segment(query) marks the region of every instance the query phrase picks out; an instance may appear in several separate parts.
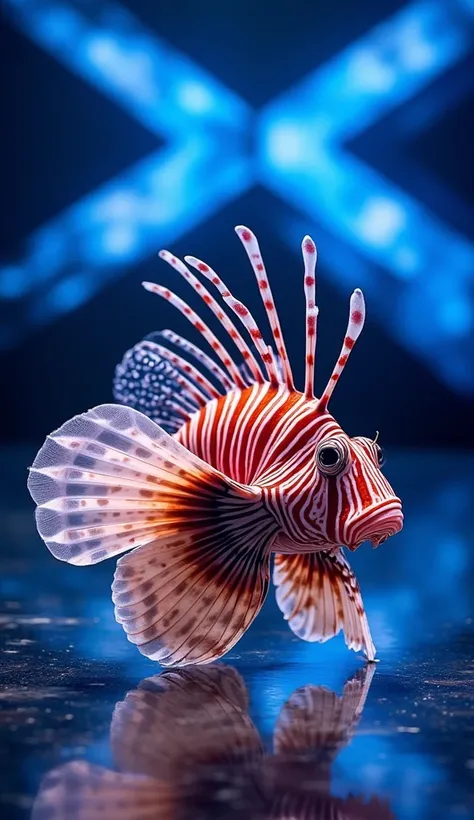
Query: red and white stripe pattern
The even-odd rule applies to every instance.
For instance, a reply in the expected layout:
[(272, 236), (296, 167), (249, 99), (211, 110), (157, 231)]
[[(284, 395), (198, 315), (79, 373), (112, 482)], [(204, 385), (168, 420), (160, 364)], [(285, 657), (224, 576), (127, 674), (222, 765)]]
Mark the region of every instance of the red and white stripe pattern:
[[(264, 487), (268, 503), (296, 550), (333, 547), (344, 543), (352, 548), (368, 535), (381, 540), (396, 526), (390, 515), (399, 509), (399, 503), (380, 470), (376, 453), (368, 439), (350, 440), (327, 410), (328, 403), (364, 324), (365, 306), (362, 292), (358, 289), (351, 295), (348, 325), (340, 354), (320, 400), (314, 396), (314, 371), (318, 309), (316, 303), (316, 246), (308, 235), (301, 242), (304, 265), (303, 285), (306, 301), (306, 349), (304, 394), (296, 391), (278, 314), (259, 246), (254, 234), (243, 225), (235, 228), (252, 265), (271, 327), (273, 345), (278, 353), (280, 368), (247, 306), (235, 298), (217, 273), (203, 261), (191, 256), (185, 257), (187, 263), (214, 284), (224, 303), (231, 308), (241, 321), (260, 357), (261, 365), (223, 309), (182, 262), (165, 250), (159, 254), (184, 277), (212, 310), (236, 344), (251, 372), (253, 384), (246, 384), (234, 361), (197, 314), (182, 300), (163, 287), (146, 283), (144, 287), (163, 296), (184, 313), (215, 351), (227, 369), (226, 377), (219, 375), (225, 393), (215, 397), (193, 414), (176, 434), (179, 440), (204, 460), (235, 480)], [(330, 480), (317, 469), (314, 451), (321, 441), (338, 439), (346, 442), (349, 462), (342, 475)], [(262, 381), (261, 366), (266, 369), (268, 380)], [(380, 529), (372, 530), (379, 519)]]

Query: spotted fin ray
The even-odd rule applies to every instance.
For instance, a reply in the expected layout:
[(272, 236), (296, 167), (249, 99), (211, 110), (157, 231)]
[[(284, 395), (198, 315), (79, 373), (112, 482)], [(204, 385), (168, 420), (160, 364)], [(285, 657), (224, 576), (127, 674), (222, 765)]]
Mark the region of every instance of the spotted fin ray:
[(27, 487), (38, 506), (36, 513), (38, 531), (55, 558), (79, 565), (91, 564), (133, 549), (118, 562), (112, 591), (116, 615), (131, 642), (137, 644), (141, 652), (167, 665), (210, 661), (224, 654), (241, 636), (261, 608), (268, 588), (270, 548), (278, 526), (263, 505), (260, 490), (236, 483), (198, 458), (147, 417), (133, 409), (105, 404), (71, 420), (46, 439), (31, 468)]
[[(284, 554), (276, 554), (273, 579), (277, 588), (276, 595), (278, 605), (293, 632), (301, 639), (311, 642), (324, 642), (335, 636), (343, 629), (347, 646), (356, 651), (363, 649), (368, 659), (374, 660), (376, 651), (372, 639), (358, 583), (341, 549), (335, 553), (324, 551), (294, 555)], [(274, 543), (274, 548), (278, 551), (278, 544)]]

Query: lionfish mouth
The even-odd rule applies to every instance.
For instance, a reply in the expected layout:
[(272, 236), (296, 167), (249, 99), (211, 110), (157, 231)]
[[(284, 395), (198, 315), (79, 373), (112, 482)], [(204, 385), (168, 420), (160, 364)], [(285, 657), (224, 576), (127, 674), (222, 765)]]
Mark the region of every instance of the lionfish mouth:
[(354, 519), (348, 526), (349, 536), (347, 546), (351, 551), (355, 551), (363, 542), (368, 541), (376, 548), (386, 541), (389, 537), (399, 532), (403, 526), (403, 514), (400, 500), (394, 498), (375, 507), (368, 509)]

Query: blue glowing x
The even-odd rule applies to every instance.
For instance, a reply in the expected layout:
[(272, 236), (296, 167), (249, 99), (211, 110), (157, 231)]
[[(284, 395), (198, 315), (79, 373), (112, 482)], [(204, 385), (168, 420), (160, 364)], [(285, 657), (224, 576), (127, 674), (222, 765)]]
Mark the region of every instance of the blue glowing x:
[(328, 242), (335, 282), (354, 281), (354, 265), (346, 267), (347, 248), (353, 248), (358, 280), (396, 340), (423, 359), (443, 380), (460, 390), (474, 390), (468, 343), (473, 321), (468, 291), (474, 276), (474, 247), (431, 213), (423, 205), (351, 154), (346, 143), (389, 112), (416, 95), (468, 52), (474, 0), (428, 0), (411, 4), (385, 24), (373, 30), (266, 107), (259, 116), (257, 162), (249, 154), (249, 134), (254, 122), (249, 106), (203, 70), (143, 28), (126, 10), (106, 3), (81, 0), (6, 0), (6, 6), (17, 26), (70, 69), (94, 84), (167, 145), (72, 207), (32, 236), (21, 264), (0, 270), (0, 295), (21, 304), (21, 314), (10, 327), (4, 327), (0, 345), (12, 345), (24, 332), (80, 305), (129, 264), (178, 237), (257, 181), (262, 181), (305, 215), (304, 225), (288, 219), (283, 230), (293, 247), (314, 219), (345, 242)]
[[(450, 386), (468, 391), (474, 390), (474, 375), (470, 337), (474, 323), (470, 293), (474, 280), (474, 246), (430, 213), (428, 209), (345, 149), (347, 142), (418, 93), (469, 52), (472, 45), (470, 22), (474, 12), (474, 3), (464, 0), (428, 0), (413, 4), (357, 42), (268, 106), (261, 119), (261, 166), (265, 183), (313, 220), (317, 220), (354, 247), (365, 260), (357, 269), (357, 278), (398, 342), (425, 360)], [(333, 249), (333, 274), (345, 287), (354, 282), (354, 267), (344, 263), (339, 250)], [(286, 234), (293, 247), (303, 225), (288, 224)]]
[(23, 300), (21, 313), (9, 327), (3, 327), (0, 346), (10, 346), (32, 326), (42, 325), (84, 303), (127, 265), (157, 250), (163, 241), (170, 242), (206, 218), (251, 185), (250, 160), (243, 147), (248, 131), (249, 108), (244, 102), (184, 56), (144, 29), (129, 12), (111, 4), (78, 0), (7, 0), (6, 5), (16, 25), (67, 67), (96, 86), (167, 145), (97, 190), (37, 231), (28, 241), (26, 255), (18, 266), (5, 268), (0, 273), (0, 297)]

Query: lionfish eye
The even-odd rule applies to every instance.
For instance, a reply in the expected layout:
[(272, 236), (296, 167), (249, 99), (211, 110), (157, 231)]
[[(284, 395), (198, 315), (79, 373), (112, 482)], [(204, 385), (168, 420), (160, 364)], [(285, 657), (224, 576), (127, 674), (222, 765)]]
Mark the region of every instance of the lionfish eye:
[(386, 458), (383, 449), (377, 444), (375, 444), (376, 456), (379, 467), (381, 467), (385, 464), (386, 460)]
[(344, 470), (347, 465), (349, 458), (349, 451), (347, 445), (341, 440), (333, 440), (322, 442), (319, 446), (316, 455), (316, 460), (319, 471), (326, 476), (335, 476)]

